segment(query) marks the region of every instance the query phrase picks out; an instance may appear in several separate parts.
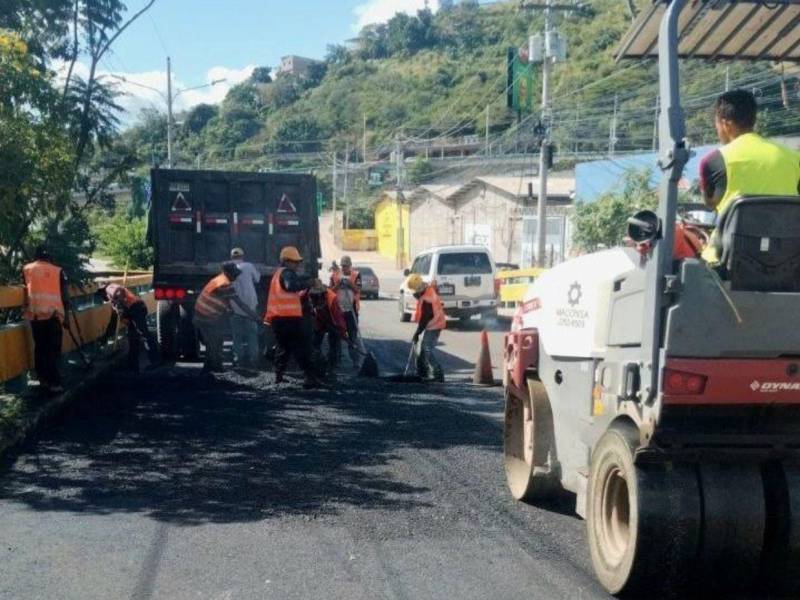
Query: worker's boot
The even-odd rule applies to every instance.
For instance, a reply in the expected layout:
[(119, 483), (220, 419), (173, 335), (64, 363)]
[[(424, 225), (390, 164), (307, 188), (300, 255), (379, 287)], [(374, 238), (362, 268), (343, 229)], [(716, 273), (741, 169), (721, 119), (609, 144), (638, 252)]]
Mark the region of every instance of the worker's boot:
[(442, 383), (444, 382), (444, 378), (443, 371), (439, 368), (434, 368), (433, 370), (433, 374), (430, 380), (433, 382), (438, 383)]

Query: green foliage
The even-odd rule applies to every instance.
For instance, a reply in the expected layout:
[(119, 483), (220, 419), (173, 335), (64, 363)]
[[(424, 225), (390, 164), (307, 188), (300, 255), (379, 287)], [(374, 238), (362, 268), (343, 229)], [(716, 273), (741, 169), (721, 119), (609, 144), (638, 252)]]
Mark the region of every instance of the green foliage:
[(256, 67), (251, 74), (250, 80), (255, 83), (263, 83), (263, 84), (272, 82), (271, 67), (260, 66), (262, 67)]
[(115, 267), (141, 270), (151, 268), (153, 264), (153, 252), (146, 240), (146, 219), (142, 217), (132, 219), (123, 214), (116, 214), (112, 219), (101, 222), (96, 229), (99, 242), (99, 249), (101, 253), (109, 258)]
[[(187, 130), (194, 134), (198, 134), (203, 130), (210, 120), (218, 115), (218, 109), (216, 106), (202, 103), (190, 109), (185, 118), (184, 124)], [(166, 120), (164, 120), (164, 129), (166, 129)], [(158, 139), (163, 140), (164, 136)]]
[(422, 156), (418, 156), (412, 164), (407, 170), (407, 179), (410, 184), (418, 184), (426, 181), (434, 170), (434, 168), (432, 164)]
[(282, 122), (278, 127), (275, 137), (275, 139), (282, 143), (276, 144), (279, 152), (309, 152), (318, 150), (320, 145), (319, 141), (325, 135), (325, 131), (321, 124), (312, 116), (300, 115), (302, 116), (291, 117)]
[(626, 174), (622, 190), (617, 193), (607, 193), (594, 202), (577, 204), (574, 215), (574, 243), (584, 251), (591, 252), (603, 247), (612, 247), (620, 245), (625, 235), (628, 218), (638, 211), (644, 209), (654, 209), (658, 202), (657, 193), (650, 184), (650, 172), (645, 171), (631, 171)]

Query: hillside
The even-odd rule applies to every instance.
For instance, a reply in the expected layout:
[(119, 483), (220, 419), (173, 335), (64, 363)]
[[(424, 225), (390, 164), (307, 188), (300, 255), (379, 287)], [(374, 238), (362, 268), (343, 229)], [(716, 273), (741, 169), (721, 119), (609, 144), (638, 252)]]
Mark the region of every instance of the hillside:
[[(387, 158), (397, 138), (407, 143), (439, 144), (457, 141), (470, 134), (484, 136), (487, 111), (493, 150), (507, 152), (530, 147), (536, 114), (515, 127), (516, 114), (506, 108), (506, 48), (522, 46), (529, 34), (542, 30), (541, 12), (520, 10), (517, 1), (484, 6), (466, 2), (434, 15), (423, 10), (415, 17), (397, 15), (386, 24), (365, 28), (354, 48), (330, 45), (327, 59), (302, 78), (280, 75), (273, 79), (268, 69), (257, 69), (250, 80), (233, 88), (219, 108), (201, 105), (182, 117), (184, 124), (177, 133), (177, 162), (216, 168), (286, 168), (329, 169), (334, 149), (342, 158), (347, 145), (352, 149), (349, 159), (360, 163), (366, 130), (366, 159)], [(609, 144), (609, 126), (617, 99), (617, 151), (651, 148), (657, 89), (655, 63), (651, 60), (615, 65), (611, 53), (632, 19), (624, 0), (597, 0), (591, 3), (592, 16), (564, 12), (557, 16), (557, 28), (568, 37), (568, 60), (554, 69), (553, 104), (553, 132), (561, 158), (575, 152), (605, 151)], [(714, 138), (707, 109), (725, 85), (725, 66), (697, 61), (684, 66), (685, 87), (689, 101), (689, 136), (696, 145)], [(763, 102), (782, 112), (779, 75), (768, 64), (733, 64), (728, 74), (731, 81), (759, 88)], [(164, 161), (165, 117), (152, 113), (144, 115), (144, 122), (125, 134), (146, 161)], [(534, 82), (537, 108), (539, 82)], [(766, 119), (778, 127), (782, 119)], [(423, 173), (418, 179), (436, 178)]]

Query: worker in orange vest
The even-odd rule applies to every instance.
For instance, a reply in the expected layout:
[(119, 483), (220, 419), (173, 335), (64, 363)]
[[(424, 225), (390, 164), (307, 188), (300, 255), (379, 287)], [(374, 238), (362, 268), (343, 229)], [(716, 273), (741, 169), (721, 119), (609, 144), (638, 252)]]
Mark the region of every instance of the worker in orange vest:
[(139, 372), (140, 366), (139, 354), (142, 341), (148, 354), (149, 364), (148, 368), (154, 368), (161, 365), (160, 354), (155, 336), (150, 332), (147, 322), (148, 311), (145, 303), (141, 298), (122, 285), (113, 282), (99, 288), (95, 294), (96, 298), (103, 302), (110, 302), (113, 310), (103, 338), (106, 342), (116, 331), (117, 325), (120, 320), (127, 325), (128, 355), (128, 367), (135, 372)]
[(38, 247), (35, 252), (35, 260), (23, 267), (26, 296), (26, 307), (23, 317), (30, 322), (34, 343), (34, 367), (42, 391), (56, 393), (63, 391), (59, 367), (62, 348), (63, 333), (62, 328), (68, 328), (69, 301), (67, 279), (62, 269), (54, 264), (47, 250), (43, 247)]
[(318, 386), (320, 382), (314, 373), (310, 357), (311, 345), (310, 309), (305, 292), (319, 280), (298, 273), (303, 259), (296, 247), (288, 246), (281, 249), (279, 257), (281, 265), (272, 276), (269, 288), (264, 322), (270, 325), (277, 343), (277, 350), (275, 356), (275, 367), (276, 383), (282, 382), (290, 356), (293, 356), (305, 375), (304, 387), (311, 388)]
[(352, 268), (352, 259), (346, 255), (341, 258), (341, 269), (332, 271), (330, 282), (330, 287), (336, 292), (347, 327), (347, 339), (349, 355), (354, 365), (358, 368), (360, 358), (363, 354), (363, 349), (360, 342), (358, 321), (360, 308), (361, 277), (358, 271)]
[(434, 350), (442, 331), (446, 325), (446, 318), (442, 302), (436, 290), (434, 285), (425, 283), (419, 274), (413, 273), (408, 277), (406, 284), (409, 289), (414, 290), (414, 296), (418, 301), (413, 319), (418, 325), (412, 340), (415, 345), (419, 342), (419, 350), (417, 362), (417, 371), (420, 376), (439, 383), (444, 381), (443, 371), (434, 354)]
[[(347, 329), (345, 319), (339, 304), (337, 294), (320, 282), (316, 282), (310, 289), (308, 293), (311, 303), (311, 308), (313, 316), (313, 350), (316, 363), (321, 362), (322, 346), (327, 334), (328, 340), (328, 352), (327, 365), (330, 369), (338, 364), (341, 347), (341, 340), (347, 336)], [(318, 368), (323, 373), (324, 369)]]
[(240, 274), (237, 264), (232, 262), (228, 262), (222, 265), (222, 272), (211, 280), (203, 289), (195, 303), (193, 321), (200, 334), (206, 349), (203, 372), (220, 372), (224, 371), (223, 358), (224, 330), (226, 318), (232, 311), (232, 305), (236, 305), (249, 318), (260, 321), (259, 316), (244, 302), (239, 298), (234, 287), (233, 283)]

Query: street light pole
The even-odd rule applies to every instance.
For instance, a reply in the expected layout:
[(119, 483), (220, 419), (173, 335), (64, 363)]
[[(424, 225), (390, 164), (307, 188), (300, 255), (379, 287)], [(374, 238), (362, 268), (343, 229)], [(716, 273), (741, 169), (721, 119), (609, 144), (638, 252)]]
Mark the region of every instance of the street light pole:
[(172, 83), (171, 78), (171, 61), (169, 55), (167, 58), (167, 107), (168, 111), (167, 132), (167, 162), (168, 168), (172, 168), (172, 143), (173, 107)]

